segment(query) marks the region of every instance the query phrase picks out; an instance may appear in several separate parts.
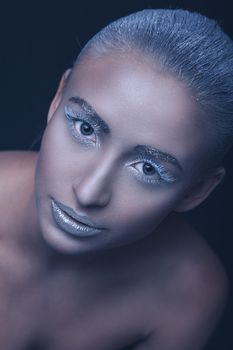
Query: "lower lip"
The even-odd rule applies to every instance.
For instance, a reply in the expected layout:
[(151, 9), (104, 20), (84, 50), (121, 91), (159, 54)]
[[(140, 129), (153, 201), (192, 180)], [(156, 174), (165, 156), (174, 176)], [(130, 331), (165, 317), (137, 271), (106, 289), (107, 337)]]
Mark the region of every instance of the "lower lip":
[(58, 206), (52, 199), (51, 201), (51, 205), (53, 217), (58, 227), (67, 233), (75, 237), (86, 237), (93, 236), (97, 235), (102, 232), (102, 230), (95, 228), (90, 227), (86, 225), (74, 220), (70, 217), (62, 210)]

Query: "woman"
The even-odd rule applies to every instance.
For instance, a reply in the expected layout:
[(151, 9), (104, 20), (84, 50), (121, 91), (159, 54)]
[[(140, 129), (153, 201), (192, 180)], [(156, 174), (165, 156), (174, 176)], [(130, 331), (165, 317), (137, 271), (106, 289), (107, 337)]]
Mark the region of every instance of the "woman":
[(113, 22), (91, 39), (82, 51), (72, 69), (65, 72), (49, 109), (47, 125), (39, 152), (1, 152), (1, 224), (1, 319), (0, 336), (2, 349), (54, 349), (58, 350), (115, 349), (132, 349), (183, 350), (202, 349), (218, 321), (226, 302), (227, 290), (227, 278), (221, 263), (202, 238), (182, 217), (182, 213), (194, 208), (204, 201), (225, 176), (222, 160), (231, 145), (233, 124), (231, 83), (232, 77), (233, 46), (231, 41), (221, 30), (215, 22), (201, 15), (181, 10), (145, 10)]

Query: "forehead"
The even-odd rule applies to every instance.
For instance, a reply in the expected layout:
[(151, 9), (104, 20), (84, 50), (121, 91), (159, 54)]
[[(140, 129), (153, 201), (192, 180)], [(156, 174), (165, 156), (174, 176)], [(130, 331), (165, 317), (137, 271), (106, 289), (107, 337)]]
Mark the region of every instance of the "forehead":
[(74, 70), (65, 93), (65, 98), (78, 95), (85, 99), (108, 124), (118, 138), (123, 143), (132, 141), (159, 147), (166, 151), (172, 151), (184, 160), (203, 147), (204, 137), (202, 123), (198, 115), (198, 109), (194, 100), (185, 85), (170, 74), (163, 72), (158, 65), (152, 64), (147, 58), (133, 55), (118, 56), (108, 55), (97, 58), (85, 58)]

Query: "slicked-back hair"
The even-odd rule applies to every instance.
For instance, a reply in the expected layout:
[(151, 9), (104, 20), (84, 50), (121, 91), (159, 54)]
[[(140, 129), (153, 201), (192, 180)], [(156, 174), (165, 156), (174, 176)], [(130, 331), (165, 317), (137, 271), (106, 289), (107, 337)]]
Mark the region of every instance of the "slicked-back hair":
[(185, 83), (192, 93), (199, 106), (208, 126), (205, 131), (210, 133), (213, 140), (213, 145), (210, 156), (209, 163), (213, 166), (218, 165), (232, 145), (233, 141), (233, 42), (223, 31), (216, 21), (197, 13), (179, 9), (174, 10), (168, 9), (147, 9), (121, 18), (109, 24), (88, 41), (76, 60), (75, 65), (79, 64), (88, 54), (100, 56), (110, 52), (123, 53), (134, 50), (148, 56), (158, 63), (167, 72), (172, 74)]

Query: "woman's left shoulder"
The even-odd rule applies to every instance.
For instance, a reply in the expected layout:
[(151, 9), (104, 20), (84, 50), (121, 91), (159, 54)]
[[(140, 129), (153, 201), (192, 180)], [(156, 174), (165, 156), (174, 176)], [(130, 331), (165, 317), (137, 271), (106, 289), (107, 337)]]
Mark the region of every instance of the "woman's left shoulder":
[[(181, 349), (201, 348), (207, 341), (220, 319), (227, 303), (228, 293), (229, 287), (228, 278), (223, 265), (221, 261), (216, 254), (196, 230), (187, 222), (182, 217), (176, 216), (172, 216), (160, 229), (161, 234), (164, 238), (161, 242), (160, 248), (161, 266), (160, 281), (162, 281), (158, 294), (158, 283), (151, 284), (150, 293), (150, 328), (154, 330), (156, 341), (160, 338), (160, 343), (166, 345), (166, 348), (172, 348), (172, 344), (177, 344), (177, 348)], [(162, 310), (161, 311), (158, 317), (158, 310)]]
[(209, 245), (199, 232), (183, 217), (177, 214), (173, 219), (176, 224), (172, 228), (176, 227), (175, 232), (173, 232), (174, 236), (178, 238), (174, 244), (174, 254), (177, 255), (177, 269), (179, 278), (185, 281), (185, 283), (180, 283), (180, 287), (182, 288), (184, 293), (186, 293), (192, 297), (193, 295), (193, 300), (204, 307), (213, 306), (221, 308), (226, 304), (229, 287), (228, 277), (223, 264), (217, 254)]

